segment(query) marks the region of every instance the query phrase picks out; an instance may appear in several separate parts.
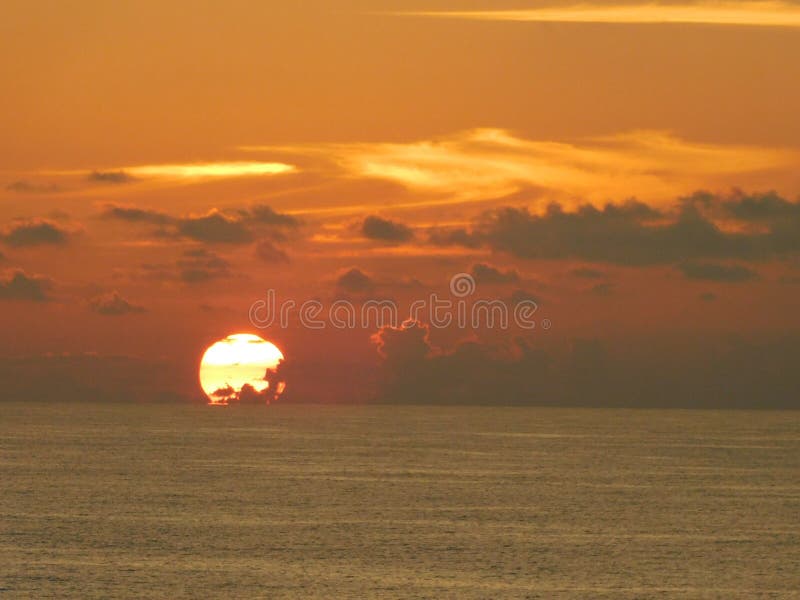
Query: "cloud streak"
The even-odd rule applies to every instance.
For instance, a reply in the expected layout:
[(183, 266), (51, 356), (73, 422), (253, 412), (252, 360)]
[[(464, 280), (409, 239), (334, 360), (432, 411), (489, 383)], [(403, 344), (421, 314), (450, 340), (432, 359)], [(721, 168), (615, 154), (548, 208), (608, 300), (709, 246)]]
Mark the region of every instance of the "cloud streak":
[(293, 172), (297, 169), (292, 165), (276, 162), (235, 161), (237, 162), (214, 162), (194, 163), (149, 165), (128, 167), (124, 168), (124, 172), (136, 177), (146, 178), (150, 177), (163, 178), (189, 179), (223, 178), (274, 175)]
[[(636, 131), (610, 136), (564, 141), (526, 139), (504, 129), (484, 128), (464, 131), (440, 138), (398, 143), (357, 143), (286, 147), (279, 150), (335, 162), (347, 177), (384, 180), (401, 186), (414, 193), (414, 200), (406, 204), (394, 203), (393, 208), (496, 201), (519, 194), (538, 196), (545, 190), (567, 201), (577, 196), (595, 203), (605, 202), (609, 198), (628, 198), (633, 190), (647, 190), (648, 200), (662, 201), (703, 188), (716, 188), (774, 186), (781, 181), (781, 172), (789, 182), (800, 161), (800, 152), (794, 149), (740, 145), (703, 143), (685, 140), (663, 131)], [(273, 151), (277, 148), (262, 147), (249, 150)]]
[(679, 24), (735, 26), (786, 27), (800, 27), (800, 6), (783, 2), (708, 2), (693, 4), (662, 4), (648, 3), (644, 4), (610, 5), (584, 4), (560, 7), (554, 6), (515, 10), (443, 11), (399, 12), (394, 15), (488, 21), (508, 21), (512, 22), (618, 24), (634, 25), (651, 24)]

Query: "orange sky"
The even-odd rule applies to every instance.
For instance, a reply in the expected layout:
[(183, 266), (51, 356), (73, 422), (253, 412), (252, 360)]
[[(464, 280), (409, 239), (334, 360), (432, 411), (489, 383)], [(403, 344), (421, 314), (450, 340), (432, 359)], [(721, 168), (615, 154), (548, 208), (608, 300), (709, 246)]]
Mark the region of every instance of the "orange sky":
[[(371, 279), (366, 293), (405, 302), (447, 286), (450, 276), (488, 263), (501, 274), (478, 290), (503, 299), (521, 291), (536, 297), (553, 328), (533, 335), (533, 344), (555, 355), (569, 353), (576, 340), (591, 339), (632, 353), (657, 339), (666, 357), (690, 361), (698, 340), (723, 346), (800, 332), (796, 308), (800, 286), (800, 68), (800, 4), (750, 3), (648, 5), (593, 3), (590, 14), (564, 4), (473, 1), (199, 2), (36, 3), (8, 0), (0, 5), (0, 231), (2, 328), (0, 355), (11, 357), (90, 353), (154, 359), (175, 367), (187, 396), (197, 393), (194, 371), (205, 346), (236, 331), (252, 331), (247, 309), (270, 288), (297, 300), (364, 296), (337, 279), (354, 267)], [(294, 359), (311, 394), (328, 399), (363, 397), (381, 363), (368, 331), (315, 332), (296, 327), (261, 332)], [(513, 333), (431, 331), (431, 344), (445, 356), (467, 338), (488, 345), (512, 343)], [(364, 218), (383, 218), (390, 237), (368, 234)], [(699, 189), (711, 195), (687, 201)], [(638, 208), (619, 209), (634, 198)]]

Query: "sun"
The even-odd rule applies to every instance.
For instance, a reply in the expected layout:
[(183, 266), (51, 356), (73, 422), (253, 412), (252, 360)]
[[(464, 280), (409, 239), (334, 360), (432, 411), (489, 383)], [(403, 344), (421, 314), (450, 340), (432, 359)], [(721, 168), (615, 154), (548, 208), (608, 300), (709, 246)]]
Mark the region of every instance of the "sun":
[(279, 397), (285, 388), (282, 372), (284, 364), (284, 354), (273, 344), (254, 334), (237, 333), (216, 342), (206, 349), (200, 364), (199, 373), (200, 386), (208, 397), (210, 405), (224, 406), (234, 402), (256, 402), (268, 404)]

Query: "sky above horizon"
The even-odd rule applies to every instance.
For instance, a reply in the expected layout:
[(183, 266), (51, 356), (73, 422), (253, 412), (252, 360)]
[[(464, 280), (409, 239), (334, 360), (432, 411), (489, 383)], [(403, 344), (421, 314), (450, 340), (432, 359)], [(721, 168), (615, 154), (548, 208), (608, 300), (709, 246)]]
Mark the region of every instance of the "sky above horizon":
[[(800, 384), (793, 365), (800, 350), (800, 69), (800, 4), (793, 2), (664, 3), (430, 1), (187, 2), (37, 3), (9, 0), (0, 6), (0, 202), (0, 302), (2, 310), (0, 377), (8, 392), (58, 398), (65, 385), (80, 398), (102, 390), (121, 397), (201, 396), (196, 369), (207, 346), (234, 333), (255, 333), (277, 344), (289, 362), (287, 398), (332, 402), (381, 398), (409, 401), (644, 403), (727, 406), (796, 405)], [(536, 301), (536, 330), (419, 326), (310, 329), (294, 320), (287, 327), (254, 328), (249, 309), (272, 288), (280, 300), (333, 302), (391, 299), (403, 307), (434, 292), (445, 295), (455, 274), (471, 273), (480, 298)]]

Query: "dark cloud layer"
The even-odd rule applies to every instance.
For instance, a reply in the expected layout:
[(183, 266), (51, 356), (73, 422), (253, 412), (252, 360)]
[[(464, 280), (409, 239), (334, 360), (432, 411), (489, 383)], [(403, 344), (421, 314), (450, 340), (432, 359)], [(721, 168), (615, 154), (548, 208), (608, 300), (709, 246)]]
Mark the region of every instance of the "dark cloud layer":
[[(486, 214), (469, 230), (433, 231), (430, 243), (470, 246), (483, 245), (521, 258), (555, 260), (568, 259), (633, 266), (661, 265), (696, 260), (760, 260), (800, 254), (800, 203), (792, 203), (774, 194), (746, 195), (739, 193), (726, 197), (698, 193), (682, 200), (675, 211), (659, 211), (637, 201), (606, 205), (600, 209), (587, 204), (569, 212), (559, 205), (550, 205), (543, 214), (533, 214), (524, 208), (503, 208)], [(723, 228), (716, 217), (740, 222), (740, 228)]]
[(200, 241), (210, 243), (241, 244), (252, 242), (253, 234), (242, 221), (228, 216), (220, 212), (215, 211), (203, 216), (182, 218), (177, 225), (177, 233), (181, 236)]
[(46, 219), (31, 219), (13, 222), (0, 232), (0, 239), (10, 246), (56, 245), (66, 243), (71, 232), (59, 224)]
[(728, 265), (715, 263), (699, 262), (686, 262), (678, 266), (679, 270), (689, 279), (722, 282), (736, 283), (750, 281), (758, 278), (758, 274), (753, 270), (741, 265)]
[(201, 400), (201, 395), (196, 384), (196, 373), (188, 371), (184, 373), (169, 364), (132, 357), (88, 354), (0, 357), (0, 384), (3, 390), (0, 400), (35, 402), (66, 402), (81, 401), (102, 402), (161, 401), (178, 401)]
[(710, 348), (695, 344), (693, 349), (677, 354), (670, 348), (652, 345), (613, 352), (601, 341), (594, 339), (575, 339), (569, 353), (562, 355), (546, 352), (519, 338), (506, 345), (496, 346), (475, 342), (462, 343), (448, 353), (431, 345), (426, 325), (407, 323), (398, 328), (384, 327), (372, 337), (383, 360), (378, 400), (390, 403), (427, 404), (454, 404), (727, 408), (800, 408), (800, 372), (796, 367), (796, 357), (800, 355), (800, 336), (790, 335), (759, 341), (736, 341)]
[(186, 238), (210, 244), (248, 244), (256, 238), (256, 230), (275, 239), (284, 239), (284, 231), (296, 229), (300, 224), (298, 220), (290, 215), (279, 213), (267, 206), (260, 205), (247, 210), (241, 210), (231, 215), (218, 210), (213, 210), (204, 215), (195, 215), (175, 217), (160, 211), (131, 206), (107, 204), (102, 213), (102, 217), (130, 222), (161, 226), (154, 232), (155, 236), (163, 238)]
[(41, 302), (49, 300), (48, 292), (52, 287), (52, 281), (48, 278), (38, 275), (29, 275), (20, 269), (5, 272), (0, 278), (0, 300), (11, 300)]
[(413, 231), (407, 226), (401, 223), (376, 216), (369, 216), (364, 219), (361, 228), (361, 232), (363, 236), (369, 239), (390, 243), (400, 243), (410, 241), (413, 237)]

